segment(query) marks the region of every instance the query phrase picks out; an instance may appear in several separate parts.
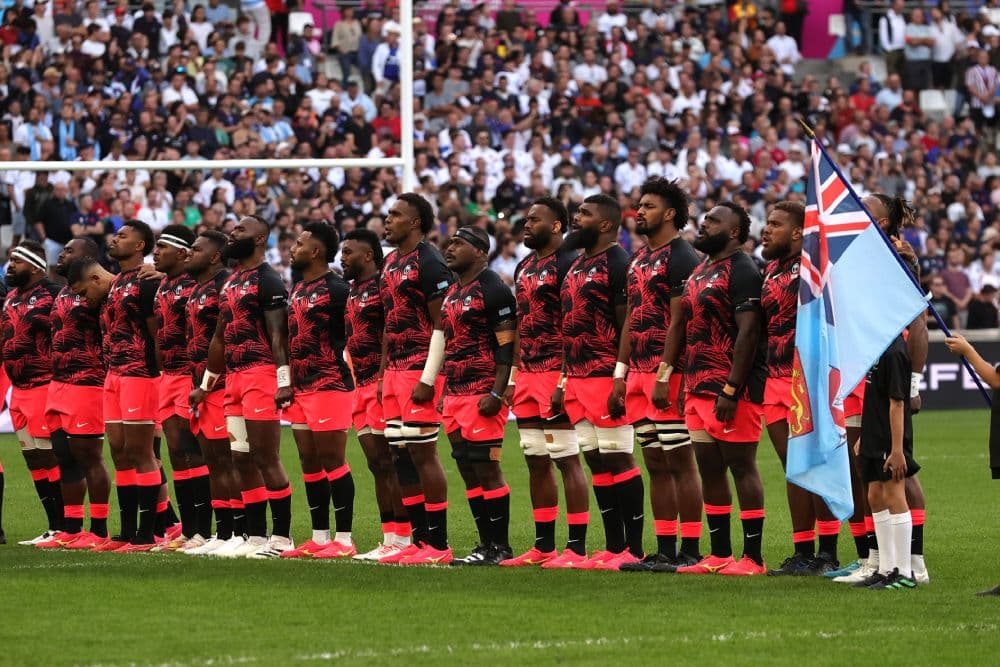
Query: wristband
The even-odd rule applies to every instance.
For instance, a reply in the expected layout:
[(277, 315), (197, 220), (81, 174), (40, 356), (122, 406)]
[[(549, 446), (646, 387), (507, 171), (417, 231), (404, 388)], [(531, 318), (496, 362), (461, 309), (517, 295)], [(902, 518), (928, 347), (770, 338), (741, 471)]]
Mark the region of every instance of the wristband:
[(625, 363), (621, 362), (616, 362), (613, 374), (613, 379), (625, 379), (627, 373), (630, 367)]
[(566, 382), (566, 378), (565, 374), (561, 374), (557, 383), (557, 389), (561, 390), (565, 389)]
[(515, 386), (515, 379), (518, 372), (518, 367), (511, 367), (508, 382), (508, 386)]
[(203, 390), (207, 392), (211, 391), (220, 375), (220, 374), (212, 372), (206, 368), (200, 387)]
[(495, 399), (499, 401), (503, 402), (503, 397), (496, 392), (492, 390), (491, 390), (489, 395)]
[(288, 365), (278, 366), (276, 375), (278, 388), (286, 388), (291, 386), (291, 379), (290, 368)]
[(912, 372), (911, 375), (910, 398), (916, 398), (920, 393), (920, 384), (923, 379), (923, 374), (918, 372)]
[(656, 376), (656, 382), (665, 383), (669, 382), (670, 377), (673, 371), (673, 366), (665, 362), (660, 362)]
[(728, 398), (735, 398), (738, 392), (737, 388), (728, 382), (724, 386), (721, 392), (722, 395)]

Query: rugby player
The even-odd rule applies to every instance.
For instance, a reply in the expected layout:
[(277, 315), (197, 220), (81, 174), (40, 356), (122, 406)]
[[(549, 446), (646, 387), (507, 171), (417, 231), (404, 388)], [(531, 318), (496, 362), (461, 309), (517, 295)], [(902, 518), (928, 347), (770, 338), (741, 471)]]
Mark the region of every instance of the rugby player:
[(424, 239), (434, 226), (434, 212), (429, 202), (416, 193), (403, 193), (390, 207), (385, 223), (385, 238), (398, 249), (388, 258), (382, 271), (380, 293), (386, 318), (379, 382), (388, 442), (394, 449), (394, 461), (403, 502), (413, 525), (414, 542), (398, 553), (380, 559), (380, 563), (413, 565), (450, 563), (452, 559), (447, 530), (447, 481), (436, 447), (442, 417), (435, 409), (443, 387), (444, 377), (438, 377), (445, 353), (440, 313), (444, 293), (452, 283), (452, 277), (439, 251)]
[[(769, 435), (784, 469), (786, 464), (790, 424), (799, 418), (792, 406), (791, 389), (802, 238), (805, 210), (801, 204), (794, 202), (778, 202), (768, 215), (762, 235), (763, 257), (770, 262), (765, 269), (761, 300), (767, 335), (767, 378), (764, 400), (764, 416)], [(790, 482), (786, 482), (786, 492), (791, 518), (794, 553), (778, 568), (770, 571), (769, 575), (819, 575), (839, 568), (836, 550), (840, 524), (819, 497)], [(817, 532), (819, 536), (818, 554), (814, 547)]]
[(621, 336), (626, 314), (626, 277), (629, 255), (616, 243), (622, 218), (618, 201), (605, 195), (594, 195), (585, 199), (576, 213), (564, 246), (584, 251), (573, 263), (560, 288), (563, 310), (562, 331), (565, 381), (561, 378), (551, 399), (553, 413), (565, 410), (577, 433), (579, 445), (591, 470), (595, 495), (602, 515), (606, 539), (605, 550), (596, 552), (590, 559), (571, 556), (563, 567), (618, 570), (621, 564), (642, 560), (642, 531), (644, 516), (643, 477), (633, 458), (634, 431), (625, 414), (624, 405), (609, 406)]
[(377, 382), (385, 323), (383, 307), (379, 294), (380, 274), (384, 260), (380, 240), (374, 232), (366, 229), (356, 229), (346, 234), (341, 246), (341, 262), (345, 277), (350, 283), (346, 323), (347, 347), (355, 381), (354, 403), (352, 409), (352, 420), (369, 468), (374, 477), (376, 499), (383, 535), (383, 541), (374, 549), (354, 556), (357, 560), (375, 561), (396, 554), (410, 544), (411, 526), (402, 503), (391, 451), (384, 435), (385, 425), (381, 403), (378, 399)]
[[(357, 554), (352, 535), (355, 488), (353, 477), (345, 456), (347, 433), (352, 421), (354, 382), (344, 357), (346, 341), (345, 320), (349, 288), (346, 282), (328, 268), (338, 252), (339, 239), (337, 230), (325, 222), (311, 222), (304, 227), (291, 251), (291, 267), (302, 274), (302, 280), (295, 285), (289, 303), (289, 353), (294, 393), (294, 403), (283, 411), (283, 419), (290, 420), (300, 459), (312, 523), (312, 537), (298, 548), (284, 551), (282, 557), (346, 558)], [(334, 508), (336, 532), (331, 542), (329, 513), (331, 500)]]
[(49, 386), (52, 377), (51, 342), (51, 308), (59, 287), (49, 280), (44, 250), (40, 244), (31, 240), (22, 242), (11, 251), (6, 276), (8, 291), (0, 319), (0, 327), (3, 337), (0, 347), (4, 369), (13, 387), (9, 406), (11, 420), (21, 446), (21, 450), (48, 521), (47, 530), (37, 537), (19, 544), (32, 545), (50, 541), (62, 532), (64, 510), (60, 484), (61, 477), (57, 457), (53, 450), (52, 433), (45, 413)]
[[(628, 272), (628, 313), (618, 361), (629, 366), (627, 380), (616, 377), (609, 406), (624, 404), (629, 421), (633, 424), (650, 477), (649, 490), (658, 550), (637, 563), (624, 563), (620, 569), (627, 571), (673, 572), (677, 567), (695, 564), (702, 559), (699, 547), (702, 509), (701, 488), (690, 438), (681, 413), (677, 409), (679, 393), (683, 384), (683, 364), (679, 364), (666, 383), (670, 394), (660, 398), (662, 409), (652, 402), (660, 356), (668, 336), (681, 337), (680, 325), (671, 325), (680, 313), (684, 284), (699, 262), (696, 252), (678, 233), (687, 225), (689, 198), (677, 184), (661, 178), (652, 178), (643, 183), (636, 219), (636, 231), (646, 236), (647, 244), (635, 253)], [(682, 539), (680, 554), (677, 549), (678, 531)]]
[[(211, 342), (204, 377), (190, 397), (191, 404), (200, 405), (214, 386), (222, 372), (226, 372), (224, 408), (228, 433), (242, 485), (248, 536), (242, 545), (215, 551), (212, 555), (222, 557), (274, 558), (295, 547), (290, 536), (291, 514), (291, 487), (280, 457), (280, 410), (292, 404), (291, 374), (288, 364), (287, 326), (287, 293), (279, 274), (263, 259), (270, 230), (268, 224), (256, 215), (246, 215), (239, 220), (232, 231), (224, 252), (225, 257), (236, 261), (235, 269), (223, 286), (219, 299), (219, 320)], [(241, 466), (243, 460), (237, 454), (249, 453), (257, 472)], [(271, 537), (266, 536), (267, 504), (271, 506), (273, 524)]]
[[(530, 550), (514, 558), (501, 561), (500, 566), (514, 567), (538, 565), (549, 568), (586, 559), (586, 538), (589, 521), (589, 493), (580, 458), (576, 432), (564, 413), (552, 413), (550, 402), (560, 378), (563, 346), (561, 331), (562, 309), (559, 289), (577, 254), (575, 250), (560, 247), (569, 225), (569, 216), (565, 206), (555, 198), (546, 197), (536, 200), (525, 215), (524, 244), (533, 251), (520, 263), (515, 272), (518, 337), (514, 365), (506, 394), (517, 420), (521, 446), (529, 472), (529, 484), (536, 539)], [(553, 461), (562, 476), (566, 501), (567, 543), (561, 555), (555, 548), (555, 527), (558, 514), (558, 487), (552, 471)], [(480, 502), (473, 493), (470, 504)]]
[(445, 249), (445, 261), (458, 279), (446, 293), (441, 312), (442, 329), (445, 339), (445, 386), (441, 403), (445, 429), (452, 447), (452, 453), (464, 481), (468, 498), (482, 498), (480, 512), (473, 511), (480, 541), (469, 556), (454, 560), (451, 564), (476, 566), (495, 565), (514, 556), (509, 543), (510, 491), (503, 476), (500, 463), (504, 432), (509, 409), (502, 398), (508, 384), (514, 349), (516, 304), (513, 294), (498, 275), (488, 268), (489, 238), (485, 231), (476, 227), (460, 227)]
[[(695, 574), (757, 575), (766, 573), (761, 547), (764, 520), (763, 487), (756, 463), (756, 451), (761, 431), (762, 403), (766, 375), (760, 301), (762, 278), (751, 258), (741, 250), (749, 235), (750, 219), (745, 210), (730, 201), (714, 206), (703, 219), (694, 247), (708, 256), (691, 275), (684, 289), (682, 319), (685, 329), (685, 419), (693, 442), (702, 484), (705, 510), (710, 531), (711, 554), (695, 565), (680, 567), (676, 572)], [(726, 472), (732, 474), (740, 504), (744, 538), (743, 556), (739, 562), (733, 559), (730, 532), (731, 494)], [(670, 339), (664, 350), (665, 371), (672, 369), (680, 355), (680, 342)]]

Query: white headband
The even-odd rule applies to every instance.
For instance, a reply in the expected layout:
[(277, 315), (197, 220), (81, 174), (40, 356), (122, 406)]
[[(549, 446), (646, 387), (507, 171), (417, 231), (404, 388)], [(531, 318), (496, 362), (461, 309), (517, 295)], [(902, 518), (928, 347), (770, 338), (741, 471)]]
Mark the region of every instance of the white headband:
[(19, 258), (31, 264), (40, 270), (47, 271), (48, 267), (46, 260), (37, 254), (26, 248), (19, 246), (11, 250), (11, 255)]
[(177, 236), (169, 234), (161, 234), (158, 240), (163, 243), (181, 249), (189, 250), (191, 246), (187, 241)]

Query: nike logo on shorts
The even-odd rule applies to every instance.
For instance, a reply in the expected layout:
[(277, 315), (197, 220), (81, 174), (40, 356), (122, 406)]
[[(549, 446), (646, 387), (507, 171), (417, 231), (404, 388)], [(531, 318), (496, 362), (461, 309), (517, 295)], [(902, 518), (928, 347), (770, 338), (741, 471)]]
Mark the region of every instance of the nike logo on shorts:
[(481, 432), (485, 430), (485, 428), (479, 428), (473, 430), (473, 434), (476, 434)]
[(128, 409), (128, 413), (132, 413), (136, 412), (141, 409), (137, 407), (138, 408), (130, 408)]
[(725, 428), (724, 426), (723, 431), (723, 433), (726, 434), (736, 431), (736, 429), (735, 427), (731, 428)]
[(268, 408), (261, 408), (259, 409), (254, 409), (254, 413), (257, 414), (264, 412), (268, 410)]
[(416, 409), (411, 409), (410, 412), (412, 414), (416, 414), (422, 411), (424, 409), (422, 408), (414, 408)]
[(221, 431), (226, 428), (224, 424), (223, 426), (214, 427), (214, 429), (216, 432)]
[(322, 418), (324, 419), (319, 419), (317, 423), (322, 424), (326, 423), (332, 419), (333, 418)]
[(76, 424), (76, 428), (81, 428), (86, 426), (90, 423), (87, 422), (83, 422), (85, 423), (78, 423)]

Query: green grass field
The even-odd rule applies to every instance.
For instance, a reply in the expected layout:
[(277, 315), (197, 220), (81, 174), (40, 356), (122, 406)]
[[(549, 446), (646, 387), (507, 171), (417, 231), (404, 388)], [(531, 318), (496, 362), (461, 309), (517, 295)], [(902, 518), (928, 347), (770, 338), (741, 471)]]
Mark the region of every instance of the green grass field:
[[(350, 663), (449, 664), (648, 664), (666, 659), (684, 663), (831, 665), (860, 664), (994, 664), (1000, 651), (1000, 598), (975, 598), (971, 593), (1000, 582), (999, 484), (990, 480), (986, 457), (986, 412), (927, 412), (916, 417), (916, 452), (928, 501), (926, 556), (932, 585), (913, 592), (875, 592), (856, 590), (821, 579), (732, 578), (565, 571), (391, 567), (348, 562), (221, 561), (166, 554), (123, 555), (41, 551), (12, 544), (0, 547), (0, 665), (190, 665)], [(12, 436), (3, 436), (0, 447), (7, 474), (4, 526), (11, 543), (40, 533), (42, 512)], [(789, 553), (789, 527), (779, 466), (768, 442), (759, 449), (767, 496), (765, 556), (775, 566)], [(525, 469), (514, 437), (507, 438), (504, 467), (513, 493), (512, 541), (516, 551), (533, 541)], [(370, 548), (379, 536), (371, 481), (356, 443), (350, 453), (358, 488), (354, 537), (361, 548)], [(452, 488), (451, 537), (457, 554), (473, 547), (473, 528), (454, 465), (447, 459)], [(293, 528), (296, 538), (308, 537), (308, 514), (291, 435), (286, 430), (283, 451), (290, 477), (297, 480)], [(846, 525), (841, 538), (841, 558), (854, 555)], [(597, 516), (591, 523), (591, 546), (602, 544)], [(562, 518), (558, 540), (565, 540)]]

